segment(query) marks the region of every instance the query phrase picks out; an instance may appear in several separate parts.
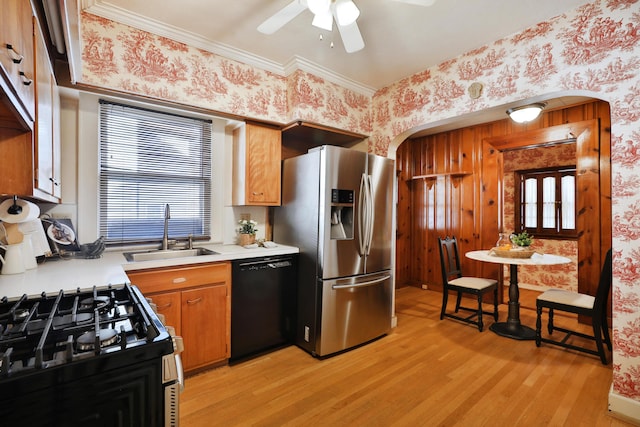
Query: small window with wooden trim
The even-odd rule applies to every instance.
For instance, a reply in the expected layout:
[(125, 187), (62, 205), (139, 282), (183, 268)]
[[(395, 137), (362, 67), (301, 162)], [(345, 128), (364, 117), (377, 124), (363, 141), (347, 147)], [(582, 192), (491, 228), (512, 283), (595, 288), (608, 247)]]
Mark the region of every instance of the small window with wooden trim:
[(570, 239), (577, 238), (576, 217), (576, 166), (563, 166), (551, 168), (515, 171), (515, 223), (520, 231), (526, 231), (530, 234), (540, 238), (563, 238)]

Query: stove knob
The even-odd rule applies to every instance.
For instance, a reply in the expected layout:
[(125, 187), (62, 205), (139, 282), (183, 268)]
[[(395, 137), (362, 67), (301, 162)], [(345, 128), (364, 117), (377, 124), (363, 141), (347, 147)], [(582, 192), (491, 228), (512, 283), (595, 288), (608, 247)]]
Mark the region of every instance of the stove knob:
[(179, 353), (183, 351), (184, 349), (183, 338), (180, 336), (176, 336), (175, 333), (175, 328), (171, 326), (166, 326), (167, 331), (172, 338), (173, 340), (174, 349), (174, 353)]

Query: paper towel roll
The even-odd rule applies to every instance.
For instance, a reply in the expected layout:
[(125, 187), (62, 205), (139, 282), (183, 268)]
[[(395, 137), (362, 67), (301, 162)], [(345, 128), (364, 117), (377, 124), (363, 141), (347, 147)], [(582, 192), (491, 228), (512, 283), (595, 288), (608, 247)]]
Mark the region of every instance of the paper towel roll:
[(38, 206), (28, 201), (20, 199), (16, 199), (16, 204), (22, 208), (21, 213), (13, 214), (9, 213), (9, 209), (14, 203), (13, 199), (8, 199), (0, 203), (0, 220), (7, 223), (19, 223), (33, 220), (39, 217), (40, 213), (40, 210)]

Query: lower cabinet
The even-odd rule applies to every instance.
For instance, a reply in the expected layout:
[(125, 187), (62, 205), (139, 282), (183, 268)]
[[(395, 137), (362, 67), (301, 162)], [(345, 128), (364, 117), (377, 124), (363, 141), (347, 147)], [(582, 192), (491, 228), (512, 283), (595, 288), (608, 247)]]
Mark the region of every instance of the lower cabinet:
[(213, 362), (227, 359), (230, 355), (229, 351), (230, 347), (227, 338), (227, 328), (223, 331), (220, 325), (227, 325), (227, 312), (226, 308), (228, 297), (227, 286), (207, 286), (181, 292), (182, 324), (182, 336), (185, 343), (184, 364), (187, 368), (196, 368), (205, 366)]
[(174, 326), (177, 335), (183, 336), (184, 350), (181, 356), (185, 373), (190, 373), (212, 366), (226, 362), (230, 355), (230, 297), (231, 268), (230, 263), (224, 262), (130, 271), (127, 272), (130, 281), (140, 289), (146, 297), (150, 298), (157, 307), (158, 313), (164, 315), (166, 325)]
[[(174, 292), (167, 292), (155, 294), (150, 298), (152, 299), (157, 308), (157, 312), (163, 315), (165, 320), (165, 325), (173, 326), (177, 335), (182, 336), (181, 319), (181, 296), (182, 292), (178, 291)], [(132, 281), (135, 276), (134, 274), (130, 274), (129, 276)], [(149, 293), (145, 292), (146, 297), (150, 295)]]

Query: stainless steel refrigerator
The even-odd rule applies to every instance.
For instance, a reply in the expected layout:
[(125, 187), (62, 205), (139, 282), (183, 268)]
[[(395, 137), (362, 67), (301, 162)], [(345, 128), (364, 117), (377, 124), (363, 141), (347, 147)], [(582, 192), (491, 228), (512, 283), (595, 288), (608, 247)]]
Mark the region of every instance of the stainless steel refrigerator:
[(282, 173), (282, 206), (275, 208), (273, 233), (274, 241), (300, 247), (296, 344), (315, 356), (322, 357), (360, 345), (388, 333), (391, 328), (393, 308), (393, 282), (392, 265), (394, 161), (383, 157), (335, 146), (320, 146), (303, 155), (285, 160)]

